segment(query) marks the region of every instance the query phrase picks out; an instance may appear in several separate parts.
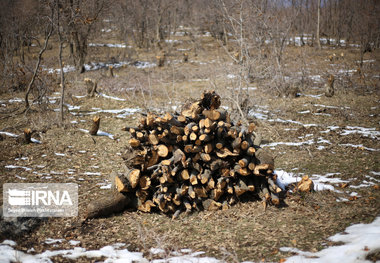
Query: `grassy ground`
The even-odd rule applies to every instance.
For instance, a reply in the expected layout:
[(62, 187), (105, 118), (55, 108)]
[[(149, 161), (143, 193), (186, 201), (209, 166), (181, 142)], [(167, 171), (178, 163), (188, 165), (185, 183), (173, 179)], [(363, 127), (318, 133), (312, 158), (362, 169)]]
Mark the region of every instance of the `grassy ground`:
[[(289, 246), (310, 251), (316, 251), (330, 245), (326, 238), (355, 223), (372, 221), (380, 212), (380, 192), (378, 187), (344, 188), (334, 185), (341, 193), (327, 191), (304, 194), (287, 194), (283, 208), (269, 207), (265, 212), (260, 202), (252, 201), (241, 203), (226, 211), (210, 212), (197, 212), (173, 221), (164, 214), (146, 214), (134, 211), (126, 211), (108, 218), (91, 220), (85, 224), (78, 224), (78, 218), (51, 218), (25, 237), (2, 236), (0, 241), (11, 238), (18, 242), (18, 249), (25, 250), (32, 247), (38, 252), (48, 249), (61, 249), (69, 245), (64, 243), (55, 248), (44, 243), (45, 238), (64, 238), (70, 240), (80, 240), (82, 246), (91, 249), (122, 241), (129, 245), (128, 249), (142, 251), (148, 257), (154, 257), (148, 252), (151, 247), (164, 248), (166, 253), (183, 248), (205, 251), (209, 255), (231, 262), (254, 260), (277, 261), (288, 255), (279, 251), (280, 247)], [(379, 63), (380, 55), (378, 51), (366, 55), (366, 59), (375, 62), (366, 62), (363, 68), (366, 75), (364, 80), (356, 73), (349, 75), (342, 70), (356, 69), (357, 50), (324, 49), (320, 52), (308, 47), (302, 48), (289, 47), (284, 58), (289, 72), (297, 73), (302, 69), (310, 76), (321, 75), (321, 80), (314, 81), (309, 78), (308, 84), (301, 89), (302, 96), (298, 98), (285, 98), (273, 95), (273, 89), (253, 83), (258, 89), (249, 91), (254, 110), (265, 114), (265, 118), (253, 119), (263, 137), (263, 143), (312, 141), (315, 143), (296, 146), (280, 145), (266, 148), (276, 156), (276, 168), (310, 175), (314, 174), (341, 173), (333, 176), (350, 181), (350, 185), (359, 185), (368, 179), (368, 175), (380, 180), (379, 176), (372, 173), (380, 171), (380, 136), (370, 137), (359, 133), (341, 135), (346, 126), (358, 126), (380, 130), (379, 119)], [(3, 135), (0, 144), (0, 184), (14, 182), (73, 182), (79, 184), (80, 216), (88, 203), (104, 194), (106, 190), (99, 187), (108, 184), (108, 176), (112, 171), (123, 172), (123, 161), (121, 157), (129, 137), (120, 128), (137, 123), (138, 114), (122, 119), (111, 113), (101, 113), (101, 130), (114, 134), (115, 140), (105, 136), (92, 137), (82, 132), (79, 128), (89, 129), (93, 115), (75, 115), (67, 112), (64, 125), (60, 127), (58, 113), (53, 111), (57, 104), (48, 104), (45, 108), (33, 106), (33, 111), (26, 114), (12, 114), (23, 107), (22, 103), (10, 103), (8, 99), (24, 97), (22, 92), (6, 92), (1, 94), (0, 130), (20, 134), (26, 126), (36, 131), (33, 137), (41, 140), (42, 144), (23, 145), (19, 139)], [(68, 104), (81, 106), (77, 113), (94, 112), (94, 107), (104, 109), (139, 108), (143, 110), (156, 108), (169, 110), (173, 105), (180, 105), (190, 98), (197, 98), (205, 89), (216, 88), (226, 106), (232, 93), (228, 88), (232, 82), (226, 78), (231, 62), (222, 49), (209, 38), (205, 38), (196, 53), (190, 50), (190, 63), (181, 63), (182, 53), (179, 48), (189, 49), (190, 45), (187, 41), (171, 47), (168, 59), (172, 62), (161, 68), (138, 69), (131, 66), (115, 69), (116, 77), (110, 78), (105, 70), (92, 71), (79, 75), (68, 73)], [(92, 98), (78, 98), (74, 95), (85, 95), (84, 77), (99, 79), (99, 90), (103, 93), (120, 97), (126, 101), (118, 101), (99, 96)], [(329, 72), (338, 75), (336, 95), (330, 98), (310, 96), (322, 94), (324, 81)], [(115, 48), (95, 47), (91, 61), (106, 61), (113, 56), (122, 57), (121, 51)], [(140, 51), (131, 55), (134, 60), (155, 62), (155, 52)], [(328, 54), (345, 52), (344, 58), (334, 62), (328, 61)], [(45, 62), (55, 67), (52, 49)], [(32, 168), (29, 172), (22, 168), (10, 169), (5, 165), (15, 165)], [(51, 88), (50, 96), (57, 96), (58, 86)], [(353, 190), (361, 196), (357, 198), (348, 197)], [(350, 200), (344, 202), (336, 202), (341, 196)], [(321, 137), (331, 143), (317, 143)], [(325, 133), (329, 126), (340, 126)], [(68, 260), (56, 257), (57, 262)], [(101, 173), (92, 176), (86, 172)], [(361, 145), (356, 148), (346, 144)], [(308, 62), (302, 65), (301, 60)]]

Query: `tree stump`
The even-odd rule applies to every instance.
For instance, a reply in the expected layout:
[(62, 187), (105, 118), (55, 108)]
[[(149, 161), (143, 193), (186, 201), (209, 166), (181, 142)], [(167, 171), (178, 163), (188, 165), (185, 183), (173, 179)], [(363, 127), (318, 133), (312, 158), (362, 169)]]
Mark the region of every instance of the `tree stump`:
[(95, 116), (93, 119), (93, 121), (91, 129), (89, 130), (89, 134), (92, 135), (97, 135), (98, 130), (100, 125), (100, 118), (99, 116)]
[(94, 81), (88, 78), (85, 78), (85, 83), (87, 91), (87, 96), (90, 97), (94, 97), (97, 92), (97, 82), (96, 80)]
[(29, 128), (25, 128), (24, 131), (24, 141), (27, 145), (28, 144), (32, 142), (31, 140), (32, 130)]

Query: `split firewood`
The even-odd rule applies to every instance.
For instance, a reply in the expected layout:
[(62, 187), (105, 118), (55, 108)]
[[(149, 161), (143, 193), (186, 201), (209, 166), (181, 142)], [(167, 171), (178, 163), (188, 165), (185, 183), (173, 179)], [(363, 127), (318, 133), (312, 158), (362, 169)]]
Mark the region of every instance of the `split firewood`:
[(114, 178), (115, 188), (116, 186), (117, 191), (121, 193), (126, 192), (130, 192), (132, 191), (132, 187), (130, 183), (127, 178), (126, 178), (122, 175), (115, 175)]
[(132, 169), (127, 171), (126, 177), (128, 180), (132, 188), (136, 188), (139, 182), (140, 176), (140, 170), (136, 169)]
[(130, 150), (135, 156), (124, 158), (129, 167), (125, 176), (116, 176), (114, 180), (117, 192), (121, 192), (133, 197), (130, 206), (144, 212), (159, 211), (172, 214), (175, 219), (183, 210), (187, 213), (200, 209), (211, 210), (228, 209), (246, 196), (250, 195), (261, 196), (265, 207), (270, 204), (279, 205), (281, 200), (278, 195), (282, 190), (276, 184), (276, 178), (273, 173), (274, 167), (274, 160), (272, 156), (260, 148), (261, 136), (257, 133), (255, 124), (251, 123), (247, 126), (240, 123), (235, 124), (231, 121), (227, 110), (220, 108), (220, 97), (213, 91), (204, 93), (201, 99), (183, 106), (180, 113), (165, 113), (164, 116), (149, 112), (141, 118), (137, 127), (127, 127), (123, 129), (130, 132), (131, 136), (129, 140)]
[(98, 116), (94, 116), (91, 128), (89, 131), (89, 134), (92, 135), (96, 135), (99, 129), (100, 123), (100, 117)]

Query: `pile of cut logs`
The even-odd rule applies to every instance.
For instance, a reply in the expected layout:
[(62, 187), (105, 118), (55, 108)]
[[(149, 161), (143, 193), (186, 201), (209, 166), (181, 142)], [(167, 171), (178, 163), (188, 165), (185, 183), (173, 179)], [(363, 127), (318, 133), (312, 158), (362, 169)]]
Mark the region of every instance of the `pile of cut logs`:
[(149, 112), (141, 118), (138, 127), (126, 127), (122, 129), (128, 131), (132, 134), (129, 141), (131, 157), (125, 157), (128, 169), (125, 175), (118, 175), (113, 179), (118, 193), (128, 197), (128, 205), (144, 212), (159, 211), (177, 216), (182, 212), (189, 212), (193, 210), (210, 210), (227, 209), (245, 197), (261, 197), (265, 207), (269, 203), (277, 205), (281, 202), (278, 195), (282, 190), (276, 185), (276, 176), (273, 172), (274, 168), (274, 159), (260, 147), (261, 137), (256, 133), (254, 124), (244, 125), (231, 122), (228, 112), (220, 106), (220, 98), (214, 91), (203, 93), (202, 98), (196, 102), (183, 106), (181, 113), (177, 114), (166, 113), (163, 117)]

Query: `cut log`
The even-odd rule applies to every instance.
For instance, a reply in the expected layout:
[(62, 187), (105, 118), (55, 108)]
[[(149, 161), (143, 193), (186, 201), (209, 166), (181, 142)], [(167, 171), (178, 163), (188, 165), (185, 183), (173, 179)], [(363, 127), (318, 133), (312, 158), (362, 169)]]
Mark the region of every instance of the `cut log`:
[(205, 199), (207, 200), (202, 201), (202, 205), (205, 210), (210, 211), (216, 211), (220, 209), (221, 209), (222, 205), (221, 203), (214, 201), (216, 200), (209, 199)]
[(130, 182), (122, 175), (116, 175), (115, 173), (114, 180), (115, 186), (118, 192), (131, 192), (132, 188)]
[(212, 174), (211, 170), (207, 169), (205, 169), (201, 175), (201, 179), (200, 180), (202, 184), (204, 184), (208, 183), (208, 182), (211, 177), (211, 172)]
[(127, 171), (126, 177), (130, 183), (130, 184), (132, 188), (136, 188), (137, 184), (138, 185), (140, 177), (140, 170), (136, 169), (132, 169), (132, 170)]
[(211, 157), (210, 154), (205, 153), (201, 153), (201, 155), (200, 155), (203, 162), (210, 162), (211, 161)]
[(141, 189), (144, 190), (148, 190), (151, 184), (151, 180), (150, 177), (146, 176), (142, 176), (139, 180), (139, 184)]
[(95, 200), (88, 204), (85, 215), (85, 220), (90, 219), (102, 217), (106, 217), (112, 214), (121, 212), (125, 210), (131, 202), (131, 199), (125, 195), (116, 191), (109, 191), (107, 194), (99, 199)]
[(181, 172), (181, 176), (182, 180), (187, 181), (185, 180), (189, 180), (190, 176), (190, 175), (187, 169), (183, 169)]
[(217, 151), (216, 152), (216, 153), (218, 157), (223, 159), (224, 158), (231, 156), (237, 156), (240, 154), (236, 153), (232, 153), (228, 148), (225, 147)]
[(149, 133), (148, 139), (150, 143), (150, 144), (155, 145), (157, 145), (159, 143), (159, 139), (157, 135), (154, 133), (150, 134)]
[(139, 210), (146, 213), (150, 213), (152, 208), (152, 207), (156, 207), (156, 206), (152, 200), (146, 200), (145, 202), (138, 205), (137, 208)]
[(256, 158), (258, 159), (260, 164), (267, 164), (268, 166), (269, 167), (265, 169), (269, 169), (274, 170), (274, 159), (269, 153), (265, 151), (261, 148), (257, 150), (255, 154)]
[(247, 185), (243, 180), (239, 179), (237, 183), (234, 187), (234, 190), (237, 196), (239, 196), (243, 194), (248, 191), (249, 191), (249, 187)]
[(130, 146), (134, 148), (136, 148), (140, 146), (141, 144), (141, 142), (137, 139), (133, 138), (132, 137), (129, 141)]
[(254, 156), (256, 151), (257, 150), (253, 147), (249, 147), (247, 150), (247, 154), (250, 156)]
[(190, 176), (189, 180), (191, 184), (191, 185), (195, 185), (199, 183), (198, 182), (197, 178), (198, 172), (196, 170), (192, 170)]
[(204, 110), (202, 113), (205, 117), (213, 121), (225, 121), (227, 116), (227, 111), (224, 109), (218, 109), (216, 110)]
[(213, 145), (210, 143), (206, 144), (204, 147), (204, 151), (206, 154), (210, 154), (213, 150)]
[(206, 191), (204, 187), (199, 185), (195, 186), (194, 187), (194, 192), (197, 194), (195, 195), (201, 198), (207, 198), (208, 196)]
[(93, 121), (92, 124), (90, 131), (89, 129), (89, 134), (92, 135), (96, 135), (98, 131), (100, 124), (100, 117), (98, 116), (93, 116), (95, 117), (91, 120)]
[(242, 168), (247, 167), (249, 163), (249, 160), (247, 158), (243, 158), (239, 160), (238, 163)]
[(167, 156), (169, 152), (169, 150), (167, 146), (162, 144), (160, 145), (158, 145), (157, 150), (157, 152), (159, 156), (164, 158), (167, 157)]

